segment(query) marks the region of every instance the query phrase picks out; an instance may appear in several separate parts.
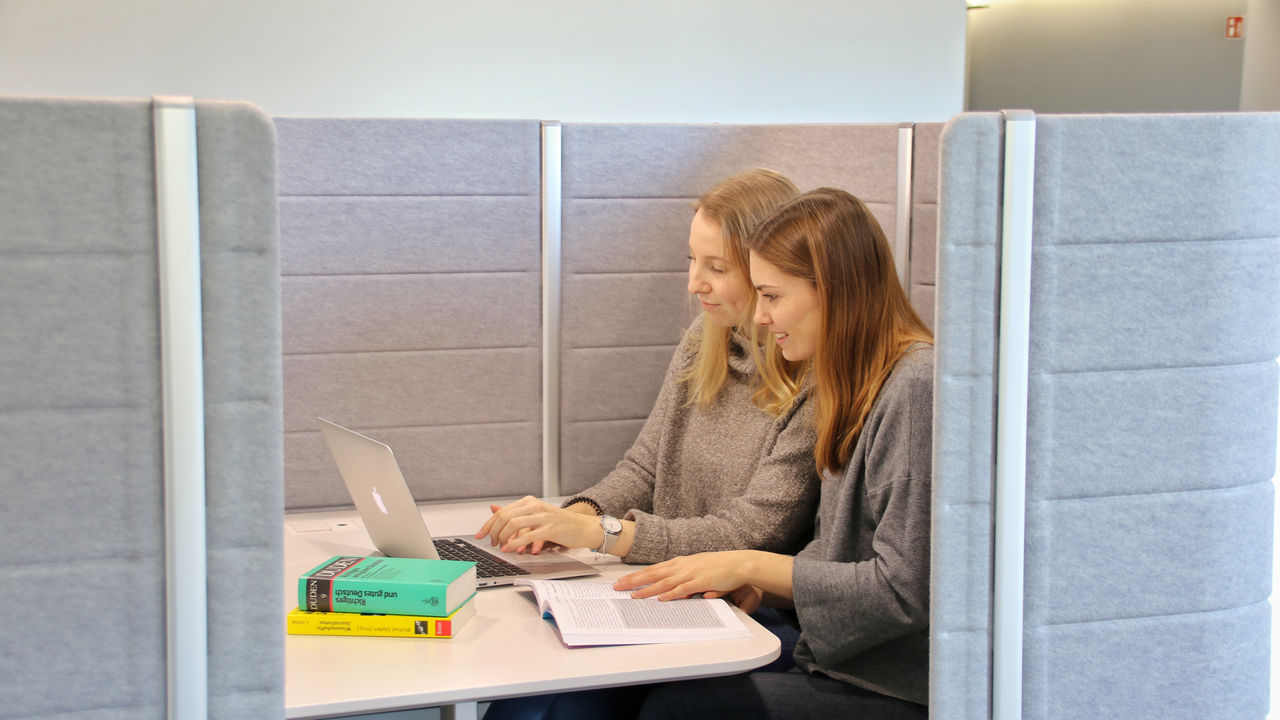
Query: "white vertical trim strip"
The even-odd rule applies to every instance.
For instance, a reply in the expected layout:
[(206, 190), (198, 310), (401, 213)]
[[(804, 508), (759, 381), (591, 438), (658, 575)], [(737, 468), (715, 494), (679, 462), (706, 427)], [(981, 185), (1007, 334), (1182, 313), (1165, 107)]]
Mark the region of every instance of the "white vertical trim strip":
[(202, 316), (195, 103), (190, 97), (154, 97), (154, 116), (162, 381), (166, 570), (167, 698), (168, 718), (184, 720), (206, 718), (208, 710), (205, 473)]
[(911, 263), (910, 252), (911, 230), (911, 220), (913, 212), (913, 169), (914, 123), (901, 123), (898, 129), (898, 171), (895, 236), (893, 252), (899, 278), (904, 290), (910, 295), (910, 281)]
[(1035, 164), (1035, 115), (1029, 111), (1005, 111), (1005, 152), (1002, 208), (1002, 237), (995, 485), (992, 694), (994, 720), (1018, 720), (1022, 714), (1023, 608), (1025, 538), (1026, 446), (1029, 359), (1034, 168)]
[(561, 382), (560, 345), (562, 265), (561, 258), (561, 215), (562, 211), (561, 158), (562, 126), (557, 122), (543, 122), (541, 135), (542, 153), (541, 176), (542, 280), (542, 419), (543, 497), (560, 496), (560, 404)]

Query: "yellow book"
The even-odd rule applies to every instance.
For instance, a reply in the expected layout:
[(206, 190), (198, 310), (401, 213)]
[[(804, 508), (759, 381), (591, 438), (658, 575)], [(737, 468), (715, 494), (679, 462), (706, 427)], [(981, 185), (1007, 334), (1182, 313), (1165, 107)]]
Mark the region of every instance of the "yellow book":
[(288, 634), (452, 638), (465, 623), (476, 614), (475, 603), (469, 600), (447, 617), (308, 611), (295, 608), (288, 613), (286, 620)]

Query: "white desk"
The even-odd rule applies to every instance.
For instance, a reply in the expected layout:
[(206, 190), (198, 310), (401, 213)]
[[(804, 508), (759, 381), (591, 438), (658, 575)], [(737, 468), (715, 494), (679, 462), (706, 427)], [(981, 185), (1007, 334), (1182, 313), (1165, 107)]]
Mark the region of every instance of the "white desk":
[[(539, 616), (528, 592), (508, 587), (479, 590), (476, 595), (477, 615), (451, 639), (385, 638), (286, 635), (285, 649), (285, 709), (287, 718), (312, 718), (447, 705), (445, 716), (476, 717), (476, 702), (514, 696), (730, 674), (761, 667), (780, 655), (778, 638), (738, 611), (754, 635), (749, 639), (634, 646), (565, 648), (552, 624)], [(332, 555), (364, 555), (373, 549), (353, 510), (285, 515), (284, 556), (287, 610), (296, 606), (296, 578)], [(433, 532), (442, 535), (473, 533), (488, 515), (488, 503), (472, 502), (422, 506)], [(634, 568), (609, 557), (578, 549), (579, 558), (600, 565), (605, 578), (615, 578)]]

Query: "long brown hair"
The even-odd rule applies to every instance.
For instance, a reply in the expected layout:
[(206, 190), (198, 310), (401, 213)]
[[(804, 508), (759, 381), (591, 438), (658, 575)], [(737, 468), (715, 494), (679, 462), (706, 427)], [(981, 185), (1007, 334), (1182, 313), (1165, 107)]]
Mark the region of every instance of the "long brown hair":
[[(754, 290), (751, 284), (747, 253), (745, 243), (750, 232), (776, 209), (800, 193), (794, 184), (784, 176), (772, 170), (755, 169), (727, 177), (701, 196), (695, 209), (719, 225), (728, 261), (743, 280), (752, 299), (739, 322), (739, 328), (750, 335), (751, 318), (754, 311)], [(728, 373), (728, 349), (733, 328), (723, 328), (704, 317), (696, 359), (681, 379), (690, 384), (690, 399), (699, 406), (705, 407), (711, 403), (723, 385)]]
[[(815, 461), (818, 471), (836, 472), (848, 463), (860, 432), (881, 387), (893, 367), (914, 343), (932, 343), (932, 333), (913, 309), (897, 277), (891, 249), (881, 227), (861, 200), (842, 190), (822, 187), (797, 197), (759, 226), (748, 241), (749, 251), (783, 272), (809, 281), (818, 293), (822, 330), (815, 354), (807, 363), (815, 388), (817, 436)], [(777, 374), (777, 367), (764, 362), (761, 373)]]

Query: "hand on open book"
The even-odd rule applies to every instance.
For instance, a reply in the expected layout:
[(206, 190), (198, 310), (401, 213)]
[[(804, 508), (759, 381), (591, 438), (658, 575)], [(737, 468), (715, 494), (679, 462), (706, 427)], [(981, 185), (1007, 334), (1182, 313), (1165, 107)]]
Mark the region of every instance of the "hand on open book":
[(602, 541), (603, 531), (597, 517), (563, 509), (529, 495), (505, 506), (491, 505), (492, 515), (475, 534), (476, 540), (488, 536), (491, 544), (500, 546), (503, 551), (529, 552), (536, 554), (551, 544), (569, 547), (598, 547)]
[(623, 591), (634, 590), (631, 595), (637, 598), (656, 597), (661, 600), (673, 600), (702, 593), (709, 597), (720, 597), (732, 593), (750, 582), (748, 575), (750, 563), (749, 551), (725, 551), (702, 553), (674, 558), (625, 575), (614, 584), (615, 589)]
[(621, 591), (633, 590), (632, 596), (637, 598), (656, 597), (661, 600), (673, 600), (701, 593), (706, 598), (726, 597), (747, 612), (755, 610), (767, 595), (772, 602), (787, 604), (791, 601), (791, 584), (792, 556), (749, 550), (702, 553), (674, 558), (625, 575), (615, 583), (614, 588)]

